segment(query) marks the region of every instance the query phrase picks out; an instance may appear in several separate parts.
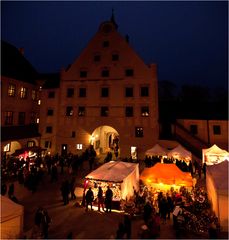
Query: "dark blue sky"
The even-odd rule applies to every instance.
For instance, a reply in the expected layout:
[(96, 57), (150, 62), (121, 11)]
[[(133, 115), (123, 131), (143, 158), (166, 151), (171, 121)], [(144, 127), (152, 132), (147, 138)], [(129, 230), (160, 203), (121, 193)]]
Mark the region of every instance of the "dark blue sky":
[(61, 1), (53, 2), (43, 1), (31, 2), (1, 2), (1, 38), (17, 47), (25, 47), (25, 56), (39, 72), (57, 72), (62, 68), (73, 62), (85, 47), (96, 32), (101, 22), (110, 19), (112, 6), (114, 8), (116, 21), (119, 26), (119, 31), (124, 37), (127, 33), (130, 37), (130, 43), (135, 50), (146, 63), (158, 63), (158, 80), (169, 80), (179, 85), (186, 84), (192, 84), (207, 85), (213, 87), (218, 86), (227, 87), (228, 77), (228, 5), (227, 1), (218, 2), (208, 1), (183, 2), (179, 1), (175, 2), (154, 1), (142, 2), (97, 2), (79, 2), (75, 1), (67, 2)]

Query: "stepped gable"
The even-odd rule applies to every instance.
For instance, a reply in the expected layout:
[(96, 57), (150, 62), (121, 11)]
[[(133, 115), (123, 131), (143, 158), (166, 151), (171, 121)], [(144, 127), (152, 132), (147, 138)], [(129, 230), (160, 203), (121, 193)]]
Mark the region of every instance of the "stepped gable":
[(36, 70), (35, 69), (23, 55), (17, 48), (10, 44), (4, 41), (1, 41), (1, 75), (7, 77), (26, 82), (33, 84), (36, 84), (36, 80), (38, 76), (38, 74)]

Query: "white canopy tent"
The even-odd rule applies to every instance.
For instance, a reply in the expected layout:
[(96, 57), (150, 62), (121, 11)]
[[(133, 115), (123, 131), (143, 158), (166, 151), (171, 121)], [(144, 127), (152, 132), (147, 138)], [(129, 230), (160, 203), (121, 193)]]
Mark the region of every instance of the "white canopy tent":
[(219, 220), (222, 231), (227, 231), (228, 229), (228, 161), (223, 161), (223, 162), (211, 166), (207, 166), (206, 179), (206, 186), (209, 200), (212, 202), (212, 208)]
[(167, 154), (167, 153), (166, 149), (165, 149), (158, 144), (155, 145), (150, 149), (146, 151), (145, 155), (148, 156), (166, 156)]
[(229, 152), (220, 148), (215, 144), (213, 146), (207, 149), (202, 149), (202, 161), (203, 163), (206, 162), (206, 165), (211, 165), (219, 163), (225, 160), (229, 160)]
[(170, 152), (169, 150), (168, 157), (170, 158), (172, 157), (179, 160), (185, 160), (186, 162), (190, 162), (192, 158), (192, 155), (190, 151), (186, 150), (183, 146), (179, 145), (173, 149)]
[(95, 170), (88, 174), (85, 178), (86, 179), (101, 182), (113, 183), (117, 183), (121, 185), (121, 199), (128, 199), (132, 196), (134, 195), (134, 188), (137, 192), (139, 188), (139, 166), (138, 164), (119, 161), (111, 161), (109, 162), (104, 164)]
[(0, 216), (1, 222), (1, 239), (15, 239), (20, 238), (23, 231), (23, 225), (24, 211), (24, 207), (14, 202), (8, 198), (4, 196), (1, 195), (1, 218)]

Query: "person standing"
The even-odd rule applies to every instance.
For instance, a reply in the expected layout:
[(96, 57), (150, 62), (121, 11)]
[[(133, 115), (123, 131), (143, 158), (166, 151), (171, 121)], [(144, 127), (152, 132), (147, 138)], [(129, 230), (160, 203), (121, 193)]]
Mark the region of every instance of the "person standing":
[(102, 186), (99, 186), (98, 191), (98, 196), (97, 194), (98, 200), (98, 211), (100, 211), (100, 206), (101, 206), (104, 212), (104, 202), (103, 191), (101, 187)]
[(70, 188), (71, 196), (71, 200), (77, 199), (76, 198), (76, 196), (74, 192), (75, 190), (75, 178), (73, 177), (70, 183)]
[(86, 211), (88, 211), (88, 205), (91, 205), (91, 210), (93, 210), (92, 207), (93, 202), (94, 198), (94, 195), (92, 190), (90, 186), (89, 189), (86, 193), (85, 199), (86, 201)]
[(108, 185), (107, 190), (105, 196), (105, 202), (106, 208), (106, 212), (109, 212), (107, 211), (111, 212), (112, 207), (112, 203), (113, 193), (109, 186)]
[(131, 225), (132, 227), (131, 219), (129, 215), (124, 215), (124, 229), (126, 234), (126, 238), (129, 239), (131, 239)]

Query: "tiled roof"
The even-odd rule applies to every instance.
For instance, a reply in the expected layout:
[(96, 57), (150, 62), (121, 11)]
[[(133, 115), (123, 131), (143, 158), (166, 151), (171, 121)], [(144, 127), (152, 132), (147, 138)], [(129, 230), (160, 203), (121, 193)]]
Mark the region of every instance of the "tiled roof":
[(34, 68), (18, 49), (12, 45), (4, 41), (1, 41), (1, 75), (3, 76), (12, 78), (23, 81), (33, 84), (35, 84), (35, 79), (37, 79), (38, 75), (37, 71)]

